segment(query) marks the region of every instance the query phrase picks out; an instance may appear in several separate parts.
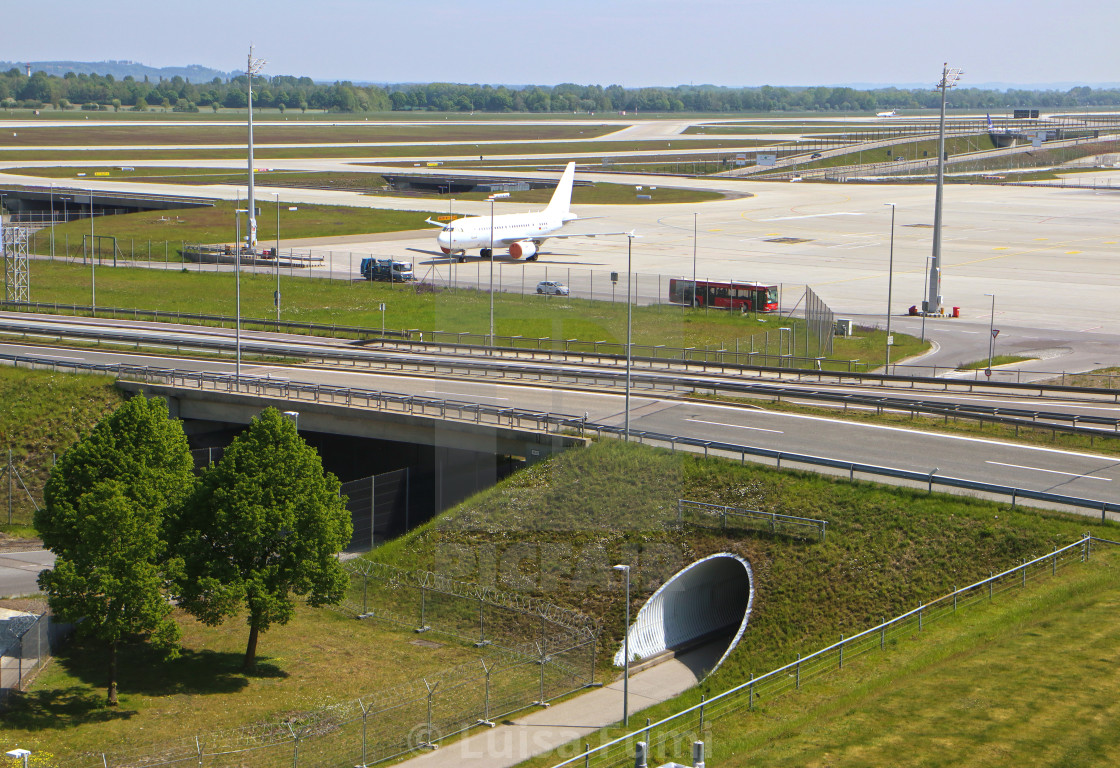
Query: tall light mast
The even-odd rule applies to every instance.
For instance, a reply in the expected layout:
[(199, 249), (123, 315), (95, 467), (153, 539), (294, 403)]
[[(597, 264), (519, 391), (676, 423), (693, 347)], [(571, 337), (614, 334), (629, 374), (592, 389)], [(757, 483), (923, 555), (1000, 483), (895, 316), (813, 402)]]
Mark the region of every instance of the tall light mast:
[(941, 238), (945, 148), (945, 128), (946, 90), (956, 85), (962, 72), (959, 68), (950, 68), (945, 62), (941, 81), (937, 86), (941, 91), (941, 103), (938, 148), (938, 166), (936, 188), (931, 269), (929, 270), (928, 299), (923, 302), (923, 312), (936, 314), (940, 311), (942, 304), (941, 281)]
[(249, 249), (255, 249), (257, 244), (257, 229), (254, 187), (253, 127), (252, 79), (254, 75), (260, 73), (266, 63), (263, 59), (253, 59), (253, 46), (250, 45), (247, 61), (248, 99), (248, 237)]

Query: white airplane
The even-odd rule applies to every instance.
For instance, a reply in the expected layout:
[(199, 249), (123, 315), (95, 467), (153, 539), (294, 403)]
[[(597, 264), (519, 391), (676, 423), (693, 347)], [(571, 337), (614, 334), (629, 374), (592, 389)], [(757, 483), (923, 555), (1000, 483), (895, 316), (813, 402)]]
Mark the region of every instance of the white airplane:
[(444, 224), (429, 219), (425, 222), (442, 228), (436, 239), (441, 251), (463, 262), (468, 249), (480, 248), (481, 258), (492, 258), (494, 248), (507, 248), (511, 258), (535, 261), (541, 245), (549, 238), (590, 237), (601, 235), (628, 234), (624, 232), (610, 232), (571, 234), (556, 234), (563, 226), (580, 218), (569, 210), (576, 163), (569, 162), (562, 174), (557, 187), (547, 207), (541, 212), (466, 217)]
[(889, 110), (891, 111), (878, 112), (875, 117), (893, 117), (898, 116), (898, 112), (895, 110)]

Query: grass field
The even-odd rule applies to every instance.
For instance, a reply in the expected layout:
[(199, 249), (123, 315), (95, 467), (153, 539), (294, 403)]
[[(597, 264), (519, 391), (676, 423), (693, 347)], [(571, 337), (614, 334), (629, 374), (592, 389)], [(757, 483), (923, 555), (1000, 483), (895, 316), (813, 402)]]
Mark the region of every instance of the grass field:
[[(689, 148), (719, 150), (731, 152), (757, 145), (757, 141), (742, 143), (732, 140), (716, 142), (710, 140), (676, 139), (672, 141), (649, 140), (645, 141), (577, 141), (567, 142), (551, 141), (491, 144), (460, 143), (437, 145), (394, 144), (389, 146), (299, 146), (279, 148), (264, 146), (255, 150), (257, 160), (312, 157), (319, 158), (351, 157), (366, 158), (389, 158), (412, 157), (417, 158), (479, 156), (490, 158), (511, 155), (537, 156), (560, 153), (576, 153), (598, 158), (614, 156), (640, 150), (667, 150)], [(231, 159), (245, 157), (245, 148), (135, 149), (114, 149), (80, 150), (72, 148), (13, 150), (0, 147), (0, 159), (15, 161), (27, 160), (76, 161), (84, 163), (93, 160), (127, 161), (132, 160)]]
[[(163, 260), (163, 243), (168, 241), (173, 258), (181, 243), (233, 243), (236, 239), (235, 209), (238, 203), (232, 201), (216, 201), (213, 206), (142, 212), (98, 218), (92, 223), (95, 235), (117, 237), (117, 249), (130, 258), (135, 250), (136, 258), (146, 259), (147, 241), (153, 242), (153, 260)], [(416, 200), (417, 211), (402, 211), (339, 206), (299, 204), (296, 211), (290, 211), (281, 191), (280, 232), (283, 239), (388, 232), (423, 228), (433, 206), (423, 200)], [(87, 218), (56, 225), (54, 231), (56, 253), (61, 256), (68, 244), (70, 256), (81, 256), (83, 237), (90, 235), (91, 221)], [(276, 205), (273, 193), (261, 190), (257, 202), (262, 211), (258, 219), (258, 236), (262, 244), (276, 238)], [(50, 252), (50, 228), (36, 231), (29, 246), (36, 253), (45, 255)], [(246, 225), (242, 219), (242, 235)]]
[[(452, 126), (428, 125), (390, 126), (352, 122), (326, 125), (316, 121), (289, 126), (266, 123), (254, 127), (254, 142), (260, 145), (278, 144), (384, 142), (411, 144), (434, 141), (462, 143), (470, 141), (576, 139), (594, 138), (619, 130), (619, 126), (565, 125), (488, 125), (484, 123)], [(247, 126), (179, 125), (145, 125), (142, 130), (126, 125), (114, 126), (24, 127), (10, 135), (0, 136), (0, 150), (18, 147), (138, 145), (233, 144), (246, 142)]]
[[(991, 366), (998, 366), (1017, 363), (1038, 359), (1014, 355), (994, 355), (991, 360)], [(958, 370), (978, 370), (987, 368), (989, 365), (989, 360), (985, 357), (984, 359), (963, 363), (958, 366)]]
[[(386, 302), (386, 328), (489, 333), (489, 293), (472, 290), (417, 293), (412, 287), (362, 281), (333, 281), (286, 276), (282, 278), (283, 320), (379, 328), (382, 320), (377, 304)], [(235, 306), (234, 276), (230, 273), (104, 267), (97, 271), (97, 293), (99, 306), (234, 316)], [(777, 328), (797, 327), (803, 339), (803, 321), (774, 315), (743, 316), (737, 313), (664, 305), (634, 307), (633, 336), (634, 344), (697, 347), (715, 346), (745, 352), (751, 350), (750, 336), (757, 337), (753, 348), (762, 351), (762, 334), (771, 331), (771, 351), (777, 351)], [(495, 295), (495, 331), (497, 335), (618, 342), (626, 339), (626, 307), (624, 303), (567, 298), (556, 300), (531, 294), (499, 293)], [(34, 264), (32, 300), (36, 302), (89, 305), (89, 267), (78, 264), (39, 261)], [(872, 367), (881, 363), (886, 332), (862, 328), (856, 336), (834, 339), (834, 360), (860, 359)], [(262, 319), (273, 316), (274, 276), (245, 274), (241, 281), (242, 315)], [(895, 356), (897, 360), (929, 348), (914, 337), (896, 334)]]
[[(155, 168), (136, 168), (124, 171), (118, 166), (66, 167), (10, 169), (12, 174), (74, 179), (81, 173), (87, 177), (106, 176), (118, 180), (182, 184), (186, 185), (217, 184), (246, 185), (246, 172), (217, 168), (196, 169), (177, 167)], [(634, 185), (599, 183), (592, 186), (578, 186), (573, 189), (572, 203), (579, 204), (689, 203), (721, 199), (725, 196), (718, 192), (661, 187), (652, 191), (648, 188), (641, 192), (655, 198), (649, 201), (637, 200)], [(376, 173), (355, 173), (280, 171), (255, 172), (255, 182), (262, 187), (295, 187), (306, 186), (357, 190), (388, 195), (398, 194), (387, 189), (384, 177)], [(512, 192), (504, 202), (547, 203), (553, 194), (553, 187)], [(489, 196), (484, 191), (452, 194), (455, 200), (486, 200)], [(434, 193), (416, 197), (419, 200), (446, 200), (448, 196)]]
[(292, 622), (261, 633), (256, 673), (245, 674), (240, 670), (248, 631), (242, 616), (209, 628), (179, 611), (174, 617), (183, 629), (183, 651), (178, 659), (166, 661), (146, 646), (133, 645), (120, 649), (119, 708), (105, 707), (106, 652), (99, 644), (80, 640), (66, 644), (24, 696), (17, 696), (4, 716), (3, 740), (34, 750), (43, 749), (70, 754), (120, 751), (211, 731), (262, 722), (280, 723), (288, 715), (346, 701), (409, 682), (438, 670), (479, 659), (479, 651), (468, 644), (457, 644), (440, 635), (437, 648), (414, 645), (414, 633), (374, 621), (363, 621), (326, 609), (313, 609), (300, 604)]

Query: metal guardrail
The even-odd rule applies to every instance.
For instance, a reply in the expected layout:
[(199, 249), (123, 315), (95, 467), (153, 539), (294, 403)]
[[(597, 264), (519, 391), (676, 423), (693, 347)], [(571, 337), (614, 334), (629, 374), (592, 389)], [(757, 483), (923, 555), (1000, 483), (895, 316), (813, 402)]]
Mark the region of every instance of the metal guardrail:
[(768, 523), (770, 533), (777, 533), (779, 526), (792, 526), (796, 529), (802, 527), (813, 528), (821, 541), (825, 541), (828, 522), (824, 520), (793, 516), (777, 513), (746, 509), (682, 499), (678, 499), (678, 523), (683, 523), (685, 510), (693, 510), (705, 515), (720, 517), (721, 528), (726, 528), (728, 517)]
[[(319, 403), (456, 420), (550, 433), (572, 430), (583, 436), (587, 434), (618, 436), (625, 434), (625, 427), (591, 422), (583, 417), (373, 390), (274, 379), (159, 368), (118, 364), (95, 364), (0, 354), (0, 360), (35, 367), (115, 374), (123, 380), (205, 389), (299, 401), (304, 398)], [(629, 434), (640, 443), (662, 444), (675, 451), (678, 446), (703, 450), (705, 457), (715, 452), (739, 456), (744, 463), (747, 456), (773, 459), (779, 469), (786, 462), (848, 471), (851, 480), (857, 473), (926, 484), (931, 493), (935, 485), (981, 492), (1010, 498), (1012, 506), (1027, 499), (1100, 512), (1103, 520), (1109, 512), (1120, 512), (1120, 503), (1085, 498), (983, 482), (937, 474), (938, 470), (923, 472), (689, 437), (632, 429)]]
[[(670, 379), (657, 375), (638, 372), (631, 375), (632, 383), (657, 391), (705, 391), (753, 396), (764, 395), (781, 401), (782, 397), (840, 403), (886, 410), (978, 420), (1022, 428), (1041, 428), (1094, 437), (1120, 437), (1120, 418), (1025, 409), (949, 403), (785, 387), (755, 382), (713, 381), (680, 376)], [(574, 384), (619, 386), (626, 376), (615, 370), (592, 372), (513, 365), (491, 361), (431, 361), (412, 357), (397, 361), (402, 372), (407, 369), (418, 371), (442, 370), (467, 376), (515, 376), (522, 380), (565, 381)], [(249, 354), (320, 359), (324, 361), (389, 365), (391, 361), (374, 357), (374, 353), (325, 349), (298, 352), (286, 345), (253, 340)], [(153, 338), (145, 343), (225, 351), (233, 351), (236, 346), (233, 340), (201, 339), (196, 342)], [(135, 335), (88, 329), (71, 329), (58, 335), (92, 338), (130, 344), (140, 344)], [(584, 354), (548, 353), (548, 360), (562, 354), (566, 362), (587, 362)], [(411, 350), (430, 351), (433, 347), (444, 349), (446, 345), (402, 342)], [(655, 358), (637, 358), (636, 362), (652, 367), (661, 361)], [(595, 356), (598, 361), (620, 362), (612, 356)], [(1083, 424), (1111, 426), (1111, 432), (1089, 427)], [(704, 363), (704, 371), (717, 364)], [(723, 371), (728, 366), (718, 365), (717, 370)], [(453, 351), (462, 351), (463, 347), (454, 347)]]
[(581, 767), (605, 768), (634, 764), (635, 747), (643, 743), (647, 754), (657, 764), (684, 757), (678, 750), (688, 749), (697, 738), (705, 739), (705, 724), (723, 715), (753, 709), (756, 697), (769, 701), (781, 693), (799, 689), (803, 682), (843, 667), (846, 659), (875, 650), (885, 650), (888, 641), (921, 633), (929, 622), (951, 615), (964, 607), (993, 601), (996, 593), (1026, 587), (1028, 579), (1055, 575), (1058, 567), (1091, 559), (1093, 542), (1112, 545), (1116, 543), (1087, 534), (1078, 541), (952, 592), (849, 637), (841, 636), (840, 640), (792, 662), (710, 697), (701, 696), (701, 702), (662, 719), (583, 751), (573, 757), (554, 764), (552, 768)]
[[(795, 376), (797, 381), (814, 380), (821, 384), (826, 380), (835, 383), (854, 382), (916, 389), (918, 385), (928, 385), (942, 390), (961, 389), (969, 392), (989, 390), (1023, 391), (1037, 396), (1082, 394), (1105, 395), (1120, 403), (1120, 388), (1111, 388), (1013, 381), (987, 381), (851, 371), (851, 366), (859, 361), (830, 361), (846, 364), (850, 370), (838, 371), (817, 368), (818, 359), (722, 349), (681, 348), (660, 346), (634, 345), (633, 363), (637, 365), (678, 364), (691, 368), (699, 367), (702, 374), (717, 371), (729, 375), (770, 374), (782, 377)], [(336, 337), (340, 334), (355, 334), (361, 339), (377, 339), (379, 343), (402, 346), (409, 351), (447, 352), (501, 349), (502, 353), (531, 358), (544, 355), (569, 362), (608, 361), (618, 365), (625, 357), (625, 345), (616, 343), (496, 335), (495, 340), (510, 345), (491, 347), (481, 343), (489, 337), (485, 334), (428, 331), (427, 340), (419, 330), (387, 331), (383, 338), (379, 329), (282, 321), (242, 318), (242, 326), (271, 330)], [(201, 320), (232, 325), (236, 320), (230, 317), (150, 310), (101, 308), (96, 313), (137, 320), (150, 317), (155, 321)], [(60, 313), (67, 310), (76, 315), (90, 314), (90, 308), (77, 305), (0, 302), (0, 310)], [(789, 364), (774, 366), (753, 364), (758, 357), (780, 359)], [(797, 368), (793, 364), (802, 362), (811, 363), (811, 368)], [(609, 354), (602, 351), (613, 346), (621, 351)], [(535, 341), (535, 347), (515, 345)], [(478, 344), (460, 342), (478, 338)], [(446, 337), (457, 341), (438, 341)]]

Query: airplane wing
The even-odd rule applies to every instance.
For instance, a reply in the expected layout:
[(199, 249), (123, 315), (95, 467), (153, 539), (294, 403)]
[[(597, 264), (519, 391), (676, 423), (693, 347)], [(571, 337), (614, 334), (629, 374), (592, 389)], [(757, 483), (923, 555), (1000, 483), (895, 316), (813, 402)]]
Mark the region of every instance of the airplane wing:
[(585, 237), (593, 238), (599, 236), (638, 236), (632, 231), (609, 231), (607, 232), (581, 233), (563, 233), (546, 235), (540, 238), (530, 238), (533, 239), (542, 239)]

